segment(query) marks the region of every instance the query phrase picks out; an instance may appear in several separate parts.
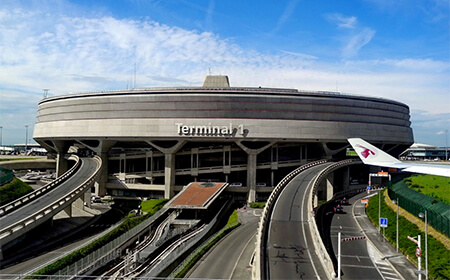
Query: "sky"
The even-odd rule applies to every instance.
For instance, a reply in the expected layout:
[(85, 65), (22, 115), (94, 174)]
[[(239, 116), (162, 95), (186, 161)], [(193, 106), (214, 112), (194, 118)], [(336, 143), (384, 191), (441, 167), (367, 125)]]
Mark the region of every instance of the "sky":
[(71, 0), (0, 0), (0, 110), (1, 144), (6, 145), (22, 143), (32, 143), (33, 127), (36, 122), (38, 103), (44, 96), (44, 89), (48, 89), (48, 97), (70, 93), (145, 87), (201, 86), (206, 75), (228, 75), (232, 86), (293, 88), (301, 90), (330, 91), (395, 100), (409, 105), (415, 142), (445, 147), (450, 124), (450, 0), (358, 0), (291, 1), (235, 0), (220, 1), (168, 0)]

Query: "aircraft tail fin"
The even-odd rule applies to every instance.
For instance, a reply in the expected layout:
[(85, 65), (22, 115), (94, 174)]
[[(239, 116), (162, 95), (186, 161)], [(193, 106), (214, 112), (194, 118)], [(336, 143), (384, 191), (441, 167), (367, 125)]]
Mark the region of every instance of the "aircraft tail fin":
[(364, 164), (380, 166), (387, 167), (391, 167), (395, 164), (401, 163), (402, 162), (395, 158), (378, 148), (360, 138), (349, 138), (348, 141), (363, 162)]

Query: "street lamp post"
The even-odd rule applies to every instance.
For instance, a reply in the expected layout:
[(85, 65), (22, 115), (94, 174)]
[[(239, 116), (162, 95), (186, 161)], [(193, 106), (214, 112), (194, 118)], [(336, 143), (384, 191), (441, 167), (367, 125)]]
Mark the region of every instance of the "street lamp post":
[(26, 131), (25, 147), (25, 155), (27, 152), (28, 146), (27, 148), (28, 142), (28, 125), (25, 125)]
[(396, 204), (397, 208), (396, 215), (396, 250), (398, 253), (399, 249), (399, 202), (398, 198), (395, 200), (393, 200), (393, 203)]
[(427, 210), (424, 211), (425, 214), (421, 213), (419, 213), (419, 217), (421, 218), (425, 218), (425, 270), (426, 280), (428, 280), (428, 258), (427, 241), (428, 234), (427, 231)]

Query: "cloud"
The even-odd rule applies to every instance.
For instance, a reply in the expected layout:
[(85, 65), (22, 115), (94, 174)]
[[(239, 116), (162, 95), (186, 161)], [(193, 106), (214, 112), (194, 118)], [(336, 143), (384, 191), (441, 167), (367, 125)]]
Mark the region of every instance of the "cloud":
[(346, 41), (346, 42), (343, 47), (342, 53), (344, 58), (348, 58), (356, 56), (361, 48), (368, 44), (374, 36), (375, 35), (375, 31), (369, 28), (364, 28), (354, 34), (350, 35)]
[(337, 26), (339, 32), (337, 36), (337, 40), (341, 42), (342, 46), (341, 52), (344, 59), (348, 59), (357, 56), (361, 48), (368, 44), (376, 34), (375, 30), (367, 27), (362, 27), (355, 16), (351, 16), (347, 17), (341, 14), (337, 13), (327, 14), (325, 16), (326, 19)]
[(356, 28), (358, 21), (357, 23), (357, 18), (354, 16), (346, 17), (341, 14), (337, 13), (332, 13), (334, 14), (326, 14), (325, 17), (331, 22), (336, 23), (339, 28), (348, 29), (352, 29)]
[(282, 15), (279, 18), (276, 27), (271, 32), (272, 34), (275, 33), (282, 28), (282, 27), (289, 19), (295, 10), (296, 5), (298, 4), (299, 0), (291, 0), (286, 6), (284, 10)]
[[(133, 85), (136, 68), (136, 86), (201, 86), (209, 67), (214, 74), (229, 75), (231, 86), (254, 86), (292, 88), (306, 90), (339, 91), (391, 99), (405, 103), (412, 108), (412, 118), (416, 127), (436, 137), (436, 132), (445, 128), (435, 126), (448, 124), (449, 101), (448, 92), (449, 64), (444, 61), (408, 58), (402, 59), (383, 58), (376, 60), (353, 59), (358, 53), (376, 34), (372, 29), (359, 26), (357, 17), (335, 17), (346, 60), (337, 62), (325, 61), (320, 57), (299, 51), (261, 52), (242, 47), (233, 41), (209, 32), (201, 32), (163, 24), (147, 19), (120, 19), (109, 16), (71, 16), (64, 13), (52, 13), (50, 17), (47, 11), (36, 9), (7, 8), (3, 6), (0, 10), (0, 90), (0, 118), (2, 122), (5, 143), (20, 143), (25, 124), (31, 125), (36, 121), (37, 105), (43, 94), (41, 89), (50, 88), (49, 96), (77, 92), (128, 88)], [(287, 5), (284, 15), (288, 18), (295, 2)], [(426, 122), (428, 116), (435, 116), (434, 123)], [(14, 133), (20, 135), (15, 139), (5, 137)]]

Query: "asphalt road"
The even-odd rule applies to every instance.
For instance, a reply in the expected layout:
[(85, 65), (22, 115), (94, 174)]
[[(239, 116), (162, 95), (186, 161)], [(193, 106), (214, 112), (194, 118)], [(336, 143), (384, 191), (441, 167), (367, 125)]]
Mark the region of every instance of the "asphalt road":
[[(341, 242), (341, 279), (369, 279), (373, 280), (380, 279), (387, 279), (392, 280), (397, 279), (401, 279), (391, 267), (387, 261), (382, 259), (379, 253), (367, 239), (357, 239), (352, 241)], [(367, 217), (365, 213), (365, 207), (360, 200), (368, 194), (362, 193), (349, 199), (349, 205), (343, 205), (344, 213), (334, 214), (331, 226), (331, 236), (334, 252), (337, 258), (338, 250), (338, 232), (341, 231), (341, 240), (345, 238), (358, 237), (364, 236), (363, 230), (367, 233), (371, 231), (378, 231), (373, 226), (362, 229), (356, 221), (357, 218), (363, 218)]]
[(266, 247), (268, 259), (269, 279), (327, 279), (326, 274), (322, 267), (321, 262), (316, 254), (310, 233), (309, 224), (315, 220), (308, 221), (307, 203), (311, 202), (304, 197), (308, 192), (314, 179), (320, 171), (331, 163), (328, 163), (310, 168), (301, 173), (290, 182), (282, 192), (275, 205), (272, 214), (269, 225), (268, 240)]
[(256, 234), (259, 220), (262, 211), (259, 209), (239, 209), (238, 215), (241, 225), (230, 233), (215, 246), (211, 250), (208, 254), (203, 257), (189, 275), (188, 279), (251, 279), (251, 271), (250, 262), (255, 248)]

